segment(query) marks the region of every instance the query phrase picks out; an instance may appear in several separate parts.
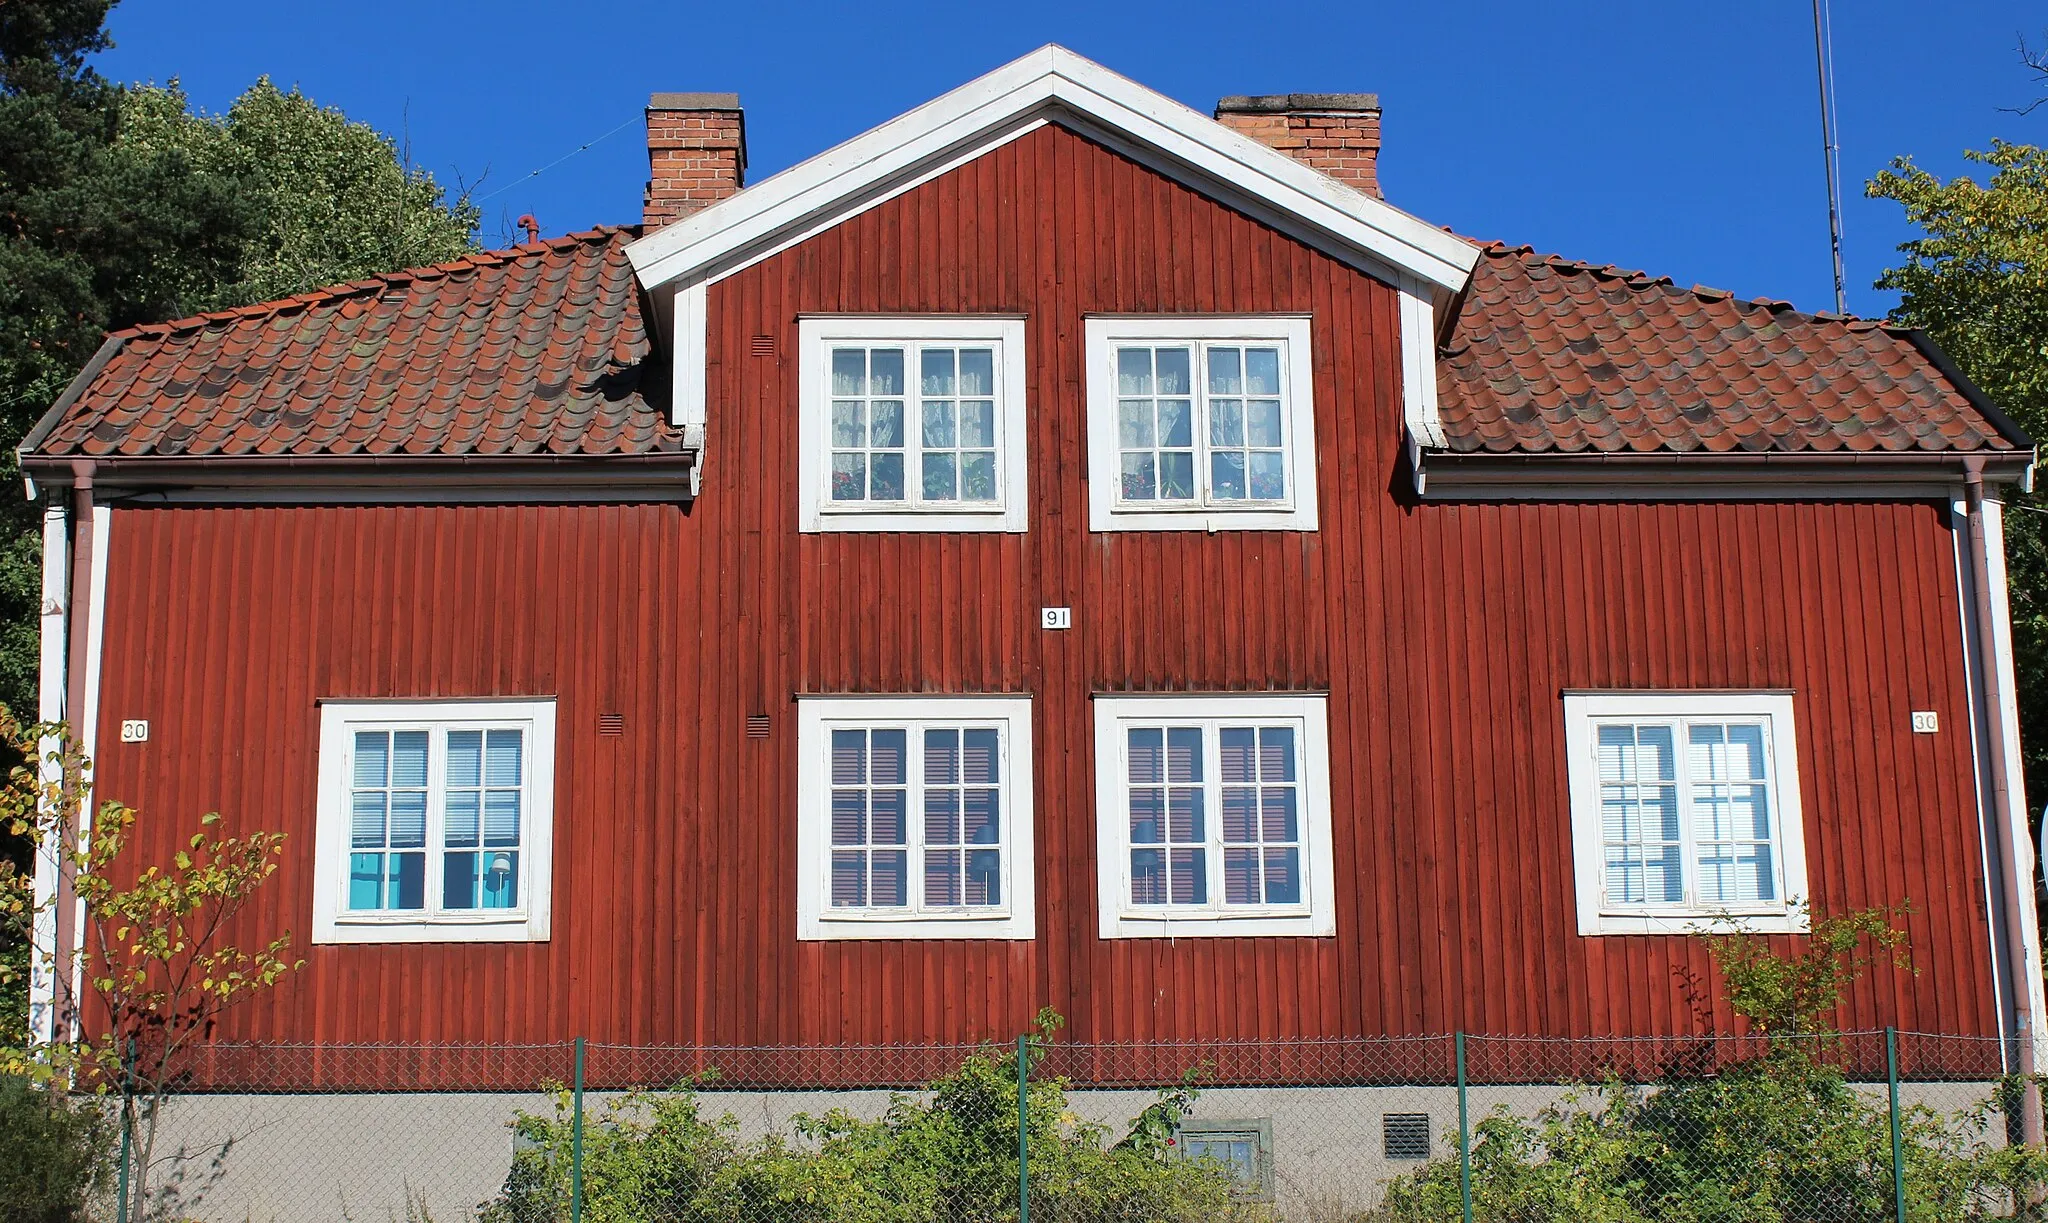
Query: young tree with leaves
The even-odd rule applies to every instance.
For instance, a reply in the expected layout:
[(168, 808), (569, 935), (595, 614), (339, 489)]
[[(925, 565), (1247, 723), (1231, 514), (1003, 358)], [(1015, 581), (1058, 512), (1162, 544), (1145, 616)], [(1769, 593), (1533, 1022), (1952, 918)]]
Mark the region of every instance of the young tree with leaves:
[[(1891, 320), (1926, 331), (1970, 378), (2037, 440), (2048, 440), (2048, 149), (1994, 140), (1991, 149), (1964, 155), (1990, 172), (1981, 183), (1968, 175), (1942, 180), (1903, 158), (1868, 183), (1866, 195), (1898, 202), (1923, 235), (1900, 246), (1906, 262), (1883, 273), (1875, 284), (1902, 295)], [(2037, 803), (2048, 794), (2048, 534), (2039, 498), (2012, 493), (2005, 522), (2022, 746), (2029, 795)]]
[[(55, 981), (83, 978), (87, 989), (56, 1017), (56, 1041), (0, 1048), (0, 1075), (110, 1093), (117, 1099), (119, 1130), (135, 1149), (128, 1179), (128, 1218), (148, 1219), (160, 1124), (168, 1098), (226, 1012), (275, 985), (303, 963), (287, 958), (292, 936), (287, 931), (259, 946), (245, 947), (229, 940), (237, 917), (277, 868), (284, 833), (227, 835), (218, 814), (208, 814), (168, 863), (139, 865), (129, 852), (137, 820), (135, 808), (107, 800), (92, 811), (91, 767), (61, 724), (23, 726), (0, 711), (0, 747), (23, 758), (0, 789), (0, 829), (42, 847), (83, 906), (85, 935), (76, 951), (48, 950), (38, 968)], [(61, 899), (38, 891), (34, 874), (0, 862), (0, 927), (24, 941)]]

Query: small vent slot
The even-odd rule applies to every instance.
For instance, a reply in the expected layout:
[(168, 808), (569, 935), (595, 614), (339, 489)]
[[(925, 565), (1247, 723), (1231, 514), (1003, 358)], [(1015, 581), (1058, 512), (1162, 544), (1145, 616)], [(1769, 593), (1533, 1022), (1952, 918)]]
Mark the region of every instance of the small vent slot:
[(765, 713), (748, 714), (745, 720), (746, 737), (753, 739), (763, 739), (769, 737), (770, 727), (770, 717)]
[(751, 341), (751, 350), (753, 356), (776, 356), (777, 349), (776, 338), (771, 335), (755, 335)]
[(1431, 1150), (1430, 1118), (1428, 1114), (1384, 1114), (1383, 1119), (1383, 1139), (1384, 1153), (1387, 1160), (1417, 1161), (1428, 1160)]
[(614, 737), (623, 735), (625, 726), (623, 714), (617, 713), (606, 713), (600, 715), (598, 719), (598, 733), (602, 736)]

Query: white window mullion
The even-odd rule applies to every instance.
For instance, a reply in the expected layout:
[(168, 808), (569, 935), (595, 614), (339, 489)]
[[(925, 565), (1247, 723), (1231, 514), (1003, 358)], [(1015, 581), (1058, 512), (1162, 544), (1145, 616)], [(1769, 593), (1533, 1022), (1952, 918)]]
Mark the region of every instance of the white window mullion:
[(428, 740), (426, 790), (426, 833), (427, 849), (423, 885), (424, 911), (433, 919), (444, 915), (445, 853), (445, 810), (446, 728), (427, 727)]
[(905, 893), (912, 913), (923, 914), (928, 912), (924, 889), (925, 877), (924, 849), (925, 789), (926, 779), (924, 754), (926, 725), (910, 724), (906, 729), (907, 806), (904, 841), (909, 860), (907, 867), (911, 876)]
[(1674, 776), (1677, 782), (1677, 806), (1680, 840), (1680, 861), (1683, 883), (1684, 904), (1689, 908), (1698, 908), (1702, 903), (1699, 876), (1699, 857), (1695, 802), (1695, 783), (1691, 767), (1691, 721), (1684, 719), (1674, 721)]
[(1206, 785), (1205, 802), (1205, 862), (1207, 878), (1207, 912), (1220, 913), (1227, 909), (1224, 897), (1222, 814), (1222, 780), (1221, 721), (1212, 719), (1203, 722)]

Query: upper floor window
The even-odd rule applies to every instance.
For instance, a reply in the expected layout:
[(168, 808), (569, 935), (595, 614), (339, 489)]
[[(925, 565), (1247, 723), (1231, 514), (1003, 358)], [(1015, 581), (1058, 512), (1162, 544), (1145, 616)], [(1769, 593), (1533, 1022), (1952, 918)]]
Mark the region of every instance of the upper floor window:
[(857, 697), (805, 699), (799, 703), (799, 938), (1031, 938), (1034, 930), (1030, 701), (1020, 697)]
[(1334, 932), (1334, 864), (1331, 859), (1326, 697), (1216, 696), (1103, 696), (1095, 699), (1098, 849), (1103, 938), (1214, 935), (1326, 935)]
[(805, 531), (1021, 531), (1025, 529), (1023, 320), (1010, 318), (817, 316), (799, 322), (800, 523)]
[(1100, 316), (1085, 320), (1091, 529), (1316, 529), (1316, 492), (1309, 319), (1305, 316), (1180, 316), (1139, 318)]
[(1761, 933), (1803, 930), (1806, 877), (1791, 696), (1783, 693), (1692, 691), (1688, 692), (1577, 692), (1564, 697), (1580, 933), (1682, 933), (1723, 916)]
[(324, 702), (319, 764), (314, 942), (542, 940), (548, 938), (554, 709), (551, 701), (426, 702)]

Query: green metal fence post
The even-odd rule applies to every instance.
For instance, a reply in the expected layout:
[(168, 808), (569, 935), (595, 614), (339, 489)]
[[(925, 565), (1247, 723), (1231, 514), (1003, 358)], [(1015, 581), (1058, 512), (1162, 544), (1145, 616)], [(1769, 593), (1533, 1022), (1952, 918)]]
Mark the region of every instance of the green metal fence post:
[(1907, 1218), (1899, 1094), (1900, 1088), (1898, 1059), (1897, 1028), (1888, 1026), (1885, 1031), (1889, 1098), (1889, 1114), (1892, 1160), (1892, 1176), (1895, 1204), (1895, 1223), (1906, 1223)]
[(1028, 1116), (1029, 1037), (1021, 1033), (1017, 1040), (1017, 1099), (1019, 1134), (1018, 1143), (1019, 1165), (1019, 1223), (1029, 1223)]
[(1474, 1217), (1471, 1182), (1470, 1134), (1468, 1106), (1466, 1034), (1460, 1030), (1455, 1037), (1456, 1070), (1459, 1128), (1460, 1186), (1463, 1223), (1472, 1223)]
[(571, 1223), (581, 1223), (583, 1206), (583, 1155), (586, 1040), (580, 1036), (575, 1039), (574, 1055), (573, 1104), (571, 1165)]

